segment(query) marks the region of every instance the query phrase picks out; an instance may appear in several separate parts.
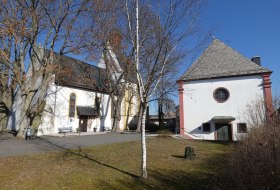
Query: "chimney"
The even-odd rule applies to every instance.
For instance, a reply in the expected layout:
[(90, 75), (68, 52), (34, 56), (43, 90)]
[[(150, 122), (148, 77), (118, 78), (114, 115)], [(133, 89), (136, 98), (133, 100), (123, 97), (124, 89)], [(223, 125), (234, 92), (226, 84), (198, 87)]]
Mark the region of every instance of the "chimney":
[(253, 62), (260, 66), (261, 66), (261, 60), (260, 56), (254, 56), (256, 57), (252, 57), (251, 60)]

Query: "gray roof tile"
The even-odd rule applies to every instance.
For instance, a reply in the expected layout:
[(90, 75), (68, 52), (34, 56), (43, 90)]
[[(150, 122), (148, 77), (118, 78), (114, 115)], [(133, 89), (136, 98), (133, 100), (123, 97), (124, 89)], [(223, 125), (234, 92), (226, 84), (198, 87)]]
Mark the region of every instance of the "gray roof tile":
[(272, 72), (272, 71), (258, 65), (245, 57), (236, 51), (219, 40), (215, 39), (212, 43), (194, 63), (183, 75), (180, 80), (190, 81), (195, 80), (207, 79), (216, 78), (236, 76), (240, 76), (258, 74)]

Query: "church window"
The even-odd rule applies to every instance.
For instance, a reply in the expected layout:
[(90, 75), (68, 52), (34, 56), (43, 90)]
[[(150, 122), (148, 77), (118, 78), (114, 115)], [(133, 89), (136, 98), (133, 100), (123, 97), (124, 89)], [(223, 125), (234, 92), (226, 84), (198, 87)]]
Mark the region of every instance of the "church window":
[(229, 96), (230, 95), (228, 90), (224, 88), (219, 88), (215, 90), (214, 93), (214, 98), (217, 102), (222, 103), (228, 100)]

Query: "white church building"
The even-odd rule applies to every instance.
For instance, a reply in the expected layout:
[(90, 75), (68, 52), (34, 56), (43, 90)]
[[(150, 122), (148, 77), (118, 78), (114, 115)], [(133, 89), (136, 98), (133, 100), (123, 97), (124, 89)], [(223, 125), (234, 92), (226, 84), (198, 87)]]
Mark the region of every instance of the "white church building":
[[(53, 64), (57, 65), (57, 71), (53, 72), (52, 77), (48, 81), (46, 91), (38, 92), (31, 103), (37, 106), (37, 102), (42, 102), (43, 110), (34, 120), (36, 120), (30, 125), (36, 132), (38, 136), (43, 135), (49, 135), (56, 134), (60, 132), (97, 132), (106, 130), (107, 131), (112, 129), (113, 118), (112, 107), (112, 101), (109, 93), (108, 82), (108, 75), (105, 69), (75, 59), (64, 55), (55, 54), (54, 57)], [(128, 125), (134, 125), (136, 115), (138, 110), (137, 106), (138, 104), (136, 96), (131, 97), (129, 103), (127, 100), (129, 92), (125, 92), (125, 96), (122, 102), (121, 110), (120, 130), (126, 130)], [(11, 116), (9, 120), (8, 127), (9, 130), (18, 130), (20, 125), (19, 119), (22, 115), (21, 110), (22, 102), (21, 93), (18, 91), (13, 107)], [(39, 76), (35, 85), (39, 88), (42, 84), (42, 77)], [(120, 65), (119, 60), (115, 55), (114, 64)], [(31, 71), (32, 70), (28, 70), (27, 77)], [(38, 68), (40, 67), (40, 63), (38, 62)], [(119, 66), (120, 70), (123, 67)], [(129, 112), (127, 111), (129, 107)]]
[(188, 137), (192, 139), (219, 140), (228, 141), (237, 140), (239, 135), (246, 133), (249, 127), (245, 116), (248, 104), (257, 100), (262, 100), (266, 113), (267, 118), (273, 113), (270, 76), (272, 71), (261, 66), (260, 57), (255, 57), (250, 60), (246, 58), (236, 51), (216, 38), (202, 54), (183, 75), (178, 81), (180, 126), (180, 134)]

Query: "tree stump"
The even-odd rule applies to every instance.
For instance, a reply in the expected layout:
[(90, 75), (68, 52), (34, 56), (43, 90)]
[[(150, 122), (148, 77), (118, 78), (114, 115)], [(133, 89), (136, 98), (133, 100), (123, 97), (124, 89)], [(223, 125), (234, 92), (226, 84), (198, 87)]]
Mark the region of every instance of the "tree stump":
[(184, 158), (187, 159), (191, 159), (191, 160), (195, 158), (196, 156), (194, 151), (194, 147), (189, 147), (188, 145), (185, 149), (185, 153)]

